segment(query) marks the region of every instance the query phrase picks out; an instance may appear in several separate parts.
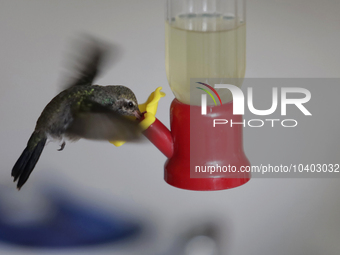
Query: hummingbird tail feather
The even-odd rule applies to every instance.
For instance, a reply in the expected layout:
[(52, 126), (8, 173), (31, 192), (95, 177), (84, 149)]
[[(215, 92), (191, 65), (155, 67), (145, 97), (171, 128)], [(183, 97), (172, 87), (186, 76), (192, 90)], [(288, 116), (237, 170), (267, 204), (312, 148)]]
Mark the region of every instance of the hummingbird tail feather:
[[(35, 166), (40, 157), (41, 154), (46, 143), (47, 138), (45, 136), (41, 137), (40, 138), (38, 134), (34, 133), (33, 133), (26, 147), (17, 161), (13, 168), (11, 173), (14, 178), (14, 182), (18, 180), (17, 187), (20, 191), (20, 189), (25, 183), (29, 177)], [(30, 146), (33, 142), (34, 146)]]

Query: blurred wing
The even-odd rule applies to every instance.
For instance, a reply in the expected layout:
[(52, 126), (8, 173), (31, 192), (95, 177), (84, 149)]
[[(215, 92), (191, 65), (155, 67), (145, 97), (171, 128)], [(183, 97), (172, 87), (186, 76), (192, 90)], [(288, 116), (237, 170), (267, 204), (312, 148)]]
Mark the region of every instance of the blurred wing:
[(94, 81), (102, 71), (103, 67), (109, 62), (115, 62), (120, 59), (121, 51), (120, 47), (115, 44), (109, 44), (90, 36), (83, 36), (76, 40), (72, 48), (72, 52), (69, 54), (70, 58), (67, 69), (69, 73), (66, 81), (66, 85), (64, 89), (74, 86), (93, 85)]
[(75, 50), (75, 52), (79, 52), (78, 56), (75, 57), (75, 63), (71, 69), (73, 73), (71, 76), (67, 86), (68, 88), (73, 86), (86, 85), (92, 85), (94, 80), (98, 75), (105, 56), (106, 55), (105, 48), (93, 39), (94, 40), (86, 40), (86, 42), (78, 43), (79, 44)]
[(132, 120), (121, 115), (95, 102), (88, 101), (82, 103), (82, 110), (78, 113), (74, 115), (74, 119), (66, 131), (66, 134), (70, 139), (79, 137), (82, 138), (98, 140), (107, 140), (111, 141), (116, 140), (129, 141), (139, 139), (142, 132), (138, 124), (138, 120)]

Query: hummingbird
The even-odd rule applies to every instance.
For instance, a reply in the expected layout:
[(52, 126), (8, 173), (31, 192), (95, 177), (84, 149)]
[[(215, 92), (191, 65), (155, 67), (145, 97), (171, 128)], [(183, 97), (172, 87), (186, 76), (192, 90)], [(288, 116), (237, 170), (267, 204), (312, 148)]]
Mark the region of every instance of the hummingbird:
[[(92, 40), (87, 46), (83, 53), (83, 58), (86, 56), (78, 65), (76, 76), (66, 89), (61, 92), (50, 101), (46, 106), (38, 119), (34, 130), (27, 143), (26, 147), (12, 169), (11, 175), (17, 183), (18, 190), (25, 184), (39, 159), (47, 141), (56, 141), (60, 142), (60, 151), (64, 149), (67, 140), (76, 141), (81, 138), (99, 140), (121, 140), (130, 141), (138, 138), (141, 132), (136, 119), (141, 118), (141, 114), (135, 94), (127, 87), (120, 85), (111, 85), (105, 86), (93, 85), (93, 82), (99, 72), (104, 59), (107, 55), (107, 49), (97, 41)], [(124, 116), (133, 116), (137, 118), (127, 118)]]

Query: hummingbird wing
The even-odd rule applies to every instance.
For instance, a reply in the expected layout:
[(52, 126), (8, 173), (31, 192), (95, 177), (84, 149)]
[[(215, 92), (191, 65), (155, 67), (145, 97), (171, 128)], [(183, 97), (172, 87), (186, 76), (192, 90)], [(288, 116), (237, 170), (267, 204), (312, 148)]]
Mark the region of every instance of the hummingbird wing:
[(139, 139), (142, 131), (138, 124), (138, 121), (126, 117), (121, 115), (107, 107), (93, 101), (88, 100), (84, 100), (80, 106), (80, 110), (76, 111), (77, 113), (73, 114), (73, 120), (67, 129), (65, 133), (68, 138), (81, 138), (98, 140), (121, 141), (129, 141)]
[(109, 47), (103, 43), (91, 37), (84, 38), (74, 46), (75, 50), (72, 52), (77, 54), (74, 58), (74, 62), (75, 62), (71, 68), (67, 68), (72, 70), (73, 74), (70, 75), (69, 82), (67, 82), (66, 89), (75, 86), (85, 86), (92, 85), (95, 79), (99, 74), (105, 61), (109, 54)]

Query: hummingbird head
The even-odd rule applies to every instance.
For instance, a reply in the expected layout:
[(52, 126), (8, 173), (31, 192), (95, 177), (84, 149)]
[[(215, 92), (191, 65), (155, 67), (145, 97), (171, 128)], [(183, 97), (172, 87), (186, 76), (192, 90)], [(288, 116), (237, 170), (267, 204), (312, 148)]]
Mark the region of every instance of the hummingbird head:
[(138, 107), (138, 103), (136, 98), (133, 92), (128, 88), (124, 86), (115, 86), (116, 91), (115, 94), (117, 97), (117, 99), (115, 103), (115, 107), (118, 113), (122, 115), (130, 116), (134, 116), (138, 119), (142, 118), (141, 117), (141, 113)]

